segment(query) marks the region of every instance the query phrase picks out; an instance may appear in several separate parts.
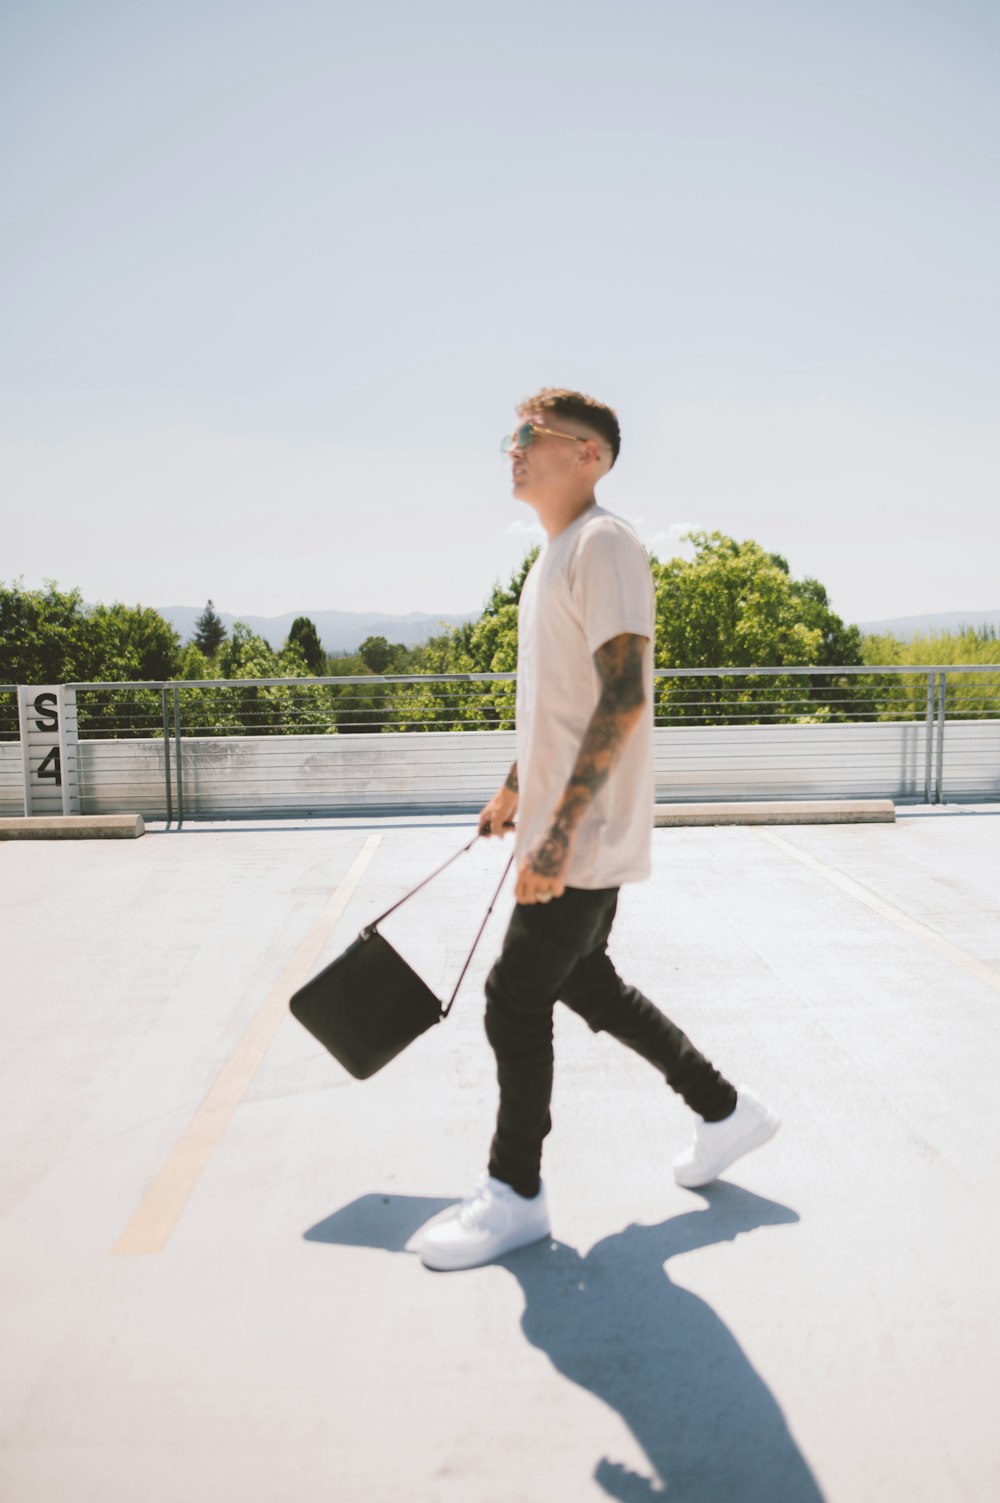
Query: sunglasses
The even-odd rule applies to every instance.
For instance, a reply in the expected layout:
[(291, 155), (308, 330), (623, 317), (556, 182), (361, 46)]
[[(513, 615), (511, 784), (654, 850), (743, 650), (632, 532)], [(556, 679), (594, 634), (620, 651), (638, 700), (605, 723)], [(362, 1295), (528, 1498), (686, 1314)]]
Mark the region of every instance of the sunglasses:
[(588, 442), (586, 438), (561, 432), (533, 423), (527, 423), (522, 425), (512, 434), (504, 436), (500, 445), (500, 453), (506, 455), (514, 448), (525, 449), (534, 442), (536, 435), (543, 434), (583, 443)]

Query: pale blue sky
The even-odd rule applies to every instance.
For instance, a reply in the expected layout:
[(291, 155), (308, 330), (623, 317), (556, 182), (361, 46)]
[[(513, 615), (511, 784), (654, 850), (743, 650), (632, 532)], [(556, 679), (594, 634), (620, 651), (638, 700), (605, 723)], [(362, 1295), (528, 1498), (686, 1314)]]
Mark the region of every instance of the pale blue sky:
[(0, 8), (0, 480), (3, 508), (0, 578), (78, 585), (88, 599), (201, 604), (247, 613), (299, 609), (472, 611), (523, 556), (534, 514), (512, 499), (497, 444), (517, 399), (544, 383), (580, 386), (616, 406), (623, 426), (623, 455), (600, 495), (666, 557), (687, 524), (755, 538), (825, 584), (847, 620), (999, 606), (998, 525), (1000, 9), (994, 1), (631, 0), (503, 5), (159, 0), (152, 4), (5, 0)]

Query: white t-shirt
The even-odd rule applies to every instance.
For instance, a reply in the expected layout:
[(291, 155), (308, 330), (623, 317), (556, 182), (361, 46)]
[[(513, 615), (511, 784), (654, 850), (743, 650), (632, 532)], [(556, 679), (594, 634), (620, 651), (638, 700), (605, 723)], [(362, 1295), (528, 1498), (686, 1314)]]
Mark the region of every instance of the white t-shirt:
[(609, 776), (580, 820), (566, 876), (567, 886), (594, 889), (613, 887), (649, 876), (653, 802), (652, 729), (652, 671), (655, 605), (651, 573), (644, 549), (628, 524), (594, 504), (545, 546), (527, 576), (520, 599), (516, 713), (518, 778), (517, 851), (519, 862), (548, 828), (556, 805), (564, 792), (601, 691), (593, 653), (610, 639), (625, 632), (645, 636), (646, 709)]

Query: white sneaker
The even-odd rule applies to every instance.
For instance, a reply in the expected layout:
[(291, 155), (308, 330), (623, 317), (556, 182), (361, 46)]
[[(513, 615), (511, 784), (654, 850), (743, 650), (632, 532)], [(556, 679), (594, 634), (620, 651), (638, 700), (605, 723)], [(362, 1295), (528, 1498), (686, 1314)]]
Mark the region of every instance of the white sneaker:
[(532, 1200), (521, 1196), (508, 1185), (484, 1172), (472, 1191), (459, 1205), (428, 1223), (414, 1241), (425, 1267), (442, 1271), (452, 1271), (476, 1267), (490, 1262), (510, 1251), (549, 1236), (550, 1228), (544, 1186)]
[(697, 1117), (692, 1144), (672, 1162), (676, 1182), (687, 1188), (695, 1188), (709, 1183), (739, 1157), (762, 1145), (776, 1133), (781, 1124), (778, 1116), (767, 1108), (743, 1085), (737, 1088), (737, 1105), (729, 1117), (717, 1122), (707, 1122)]

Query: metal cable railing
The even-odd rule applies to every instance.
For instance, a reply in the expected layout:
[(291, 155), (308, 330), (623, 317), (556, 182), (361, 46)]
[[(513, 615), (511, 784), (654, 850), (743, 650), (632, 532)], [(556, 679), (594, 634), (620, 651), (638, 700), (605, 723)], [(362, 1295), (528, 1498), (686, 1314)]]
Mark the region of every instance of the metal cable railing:
[[(79, 807), (85, 813), (132, 811), (167, 819), (474, 808), (492, 793), (514, 758), (514, 673), (75, 684), (67, 687), (77, 710)], [(1000, 664), (966, 665), (741, 668), (657, 670), (654, 687), (654, 750), (658, 799), (887, 796), (898, 800), (987, 799), (1000, 797)], [(0, 686), (0, 800), (21, 798), (23, 774), (17, 738), (16, 689)]]
[[(514, 721), (514, 673), (196, 681), (167, 685), (75, 685), (90, 696), (86, 712), (88, 733), (110, 730), (116, 735), (144, 734), (159, 715), (159, 697), (165, 687), (181, 691), (185, 704), (184, 726), (193, 735), (327, 734), (357, 731), (407, 731), (425, 728), (512, 729)], [(952, 688), (952, 715), (990, 717), (1000, 711), (1000, 665), (950, 665), (942, 667), (756, 668), (656, 670), (655, 719), (659, 726), (691, 720), (812, 723), (829, 718), (848, 722), (923, 717), (929, 676), (969, 677), (958, 695)]]
[[(472, 808), (489, 795), (514, 758), (514, 673), (209, 681), (135, 685), (78, 685), (82, 807), (102, 810), (145, 787), (166, 818), (333, 812)], [(886, 666), (839, 668), (745, 668), (658, 670), (653, 691), (658, 798), (851, 795), (865, 792), (909, 799), (999, 796), (997, 735), (1000, 730), (1000, 666)]]
[(0, 685), (0, 816), (17, 815), (23, 813), (24, 803), (23, 764), (21, 754), (17, 686)]

